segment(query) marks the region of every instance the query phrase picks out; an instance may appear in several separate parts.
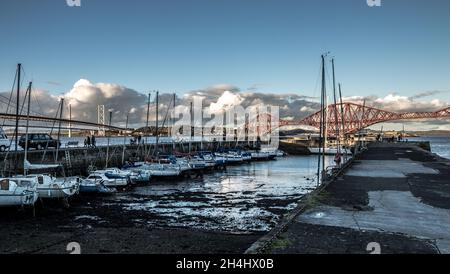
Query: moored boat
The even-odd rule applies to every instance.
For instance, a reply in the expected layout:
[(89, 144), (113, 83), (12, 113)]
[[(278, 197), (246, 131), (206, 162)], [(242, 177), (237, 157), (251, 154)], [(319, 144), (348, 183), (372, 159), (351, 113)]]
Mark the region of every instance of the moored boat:
[(109, 178), (104, 171), (94, 171), (84, 180), (102, 181), (103, 185), (109, 188), (115, 188), (122, 187), (120, 188), (126, 187), (129, 183), (129, 178), (127, 177), (123, 177)]
[(37, 189), (37, 181), (33, 179), (23, 180), (18, 180), (6, 178), (2, 178), (0, 181), (0, 207), (30, 206), (33, 206), (37, 200), (39, 196)]
[(232, 163), (230, 164), (238, 163), (242, 163), (244, 161), (242, 155), (239, 153), (235, 151), (230, 151), (225, 154), (227, 163)]
[(102, 179), (97, 179), (97, 176), (91, 176), (93, 177), (81, 180), (80, 187), (80, 193), (104, 194), (111, 194), (116, 192), (116, 189), (105, 186)]
[(198, 155), (203, 160), (205, 164), (205, 168), (211, 168), (215, 167), (217, 163), (215, 159), (213, 154), (210, 152), (199, 152)]
[(252, 151), (251, 154), (252, 160), (260, 161), (263, 160), (269, 160), (271, 156), (270, 156), (269, 152), (265, 151)]
[(55, 199), (68, 198), (74, 195), (79, 193), (80, 180), (78, 177), (60, 178), (56, 178), (50, 175), (44, 174), (31, 174), (33, 175), (22, 176), (18, 176), (11, 178), (20, 182), (26, 182), (34, 178), (37, 182), (37, 190), (40, 198), (45, 199)]

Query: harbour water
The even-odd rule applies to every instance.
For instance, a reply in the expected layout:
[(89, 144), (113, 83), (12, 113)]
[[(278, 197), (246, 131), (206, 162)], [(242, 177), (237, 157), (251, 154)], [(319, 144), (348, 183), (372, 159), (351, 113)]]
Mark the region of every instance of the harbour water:
[(425, 137), (420, 137), (408, 138), (408, 140), (413, 141), (426, 141), (430, 142), (432, 152), (437, 154), (442, 157), (449, 159), (450, 159), (450, 137), (444, 136), (446, 137), (431, 137), (423, 136)]

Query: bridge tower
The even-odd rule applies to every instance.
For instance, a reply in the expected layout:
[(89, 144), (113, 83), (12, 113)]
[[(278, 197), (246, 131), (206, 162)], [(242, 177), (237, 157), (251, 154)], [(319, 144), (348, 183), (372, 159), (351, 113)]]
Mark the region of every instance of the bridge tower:
[[(98, 105), (97, 110), (98, 115), (98, 119), (97, 123), (100, 125), (105, 125), (105, 106), (103, 105)], [(106, 134), (105, 127), (103, 126), (99, 126), (98, 132), (100, 136), (105, 136)]]

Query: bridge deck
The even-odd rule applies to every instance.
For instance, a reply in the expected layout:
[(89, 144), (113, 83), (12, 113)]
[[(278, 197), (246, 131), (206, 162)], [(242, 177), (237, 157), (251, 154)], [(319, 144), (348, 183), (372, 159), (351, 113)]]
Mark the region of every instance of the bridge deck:
[(370, 253), (366, 250), (369, 243), (375, 242), (380, 245), (382, 253), (450, 253), (450, 181), (450, 161), (413, 146), (405, 144), (373, 144), (352, 166), (343, 176), (330, 184), (310, 201), (307, 209), (293, 219), (285, 231), (272, 242), (266, 252), (279, 253)]

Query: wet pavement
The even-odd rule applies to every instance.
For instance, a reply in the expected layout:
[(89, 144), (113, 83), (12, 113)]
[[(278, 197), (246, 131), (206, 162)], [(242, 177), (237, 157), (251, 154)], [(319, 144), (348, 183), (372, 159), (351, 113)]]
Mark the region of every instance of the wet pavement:
[(316, 196), (315, 203), (299, 214), (283, 233), (272, 242), (269, 248), (259, 252), (285, 253), (369, 253), (371, 249), (367, 247), (374, 244), (379, 245), (381, 253), (450, 253), (450, 247), (450, 183), (448, 179), (450, 174), (450, 161), (408, 144), (372, 144), (343, 176), (330, 184)]

